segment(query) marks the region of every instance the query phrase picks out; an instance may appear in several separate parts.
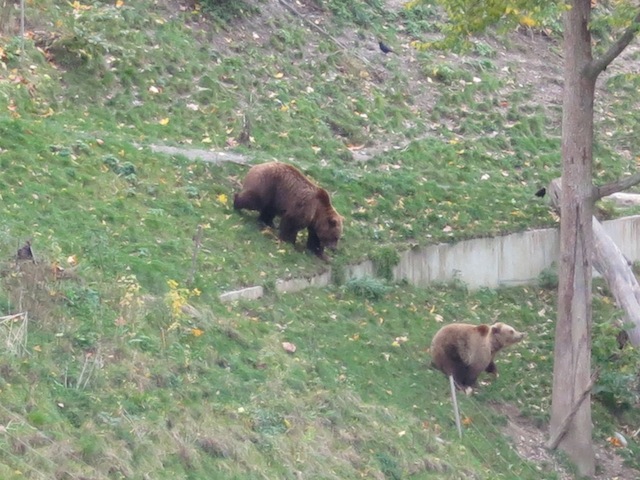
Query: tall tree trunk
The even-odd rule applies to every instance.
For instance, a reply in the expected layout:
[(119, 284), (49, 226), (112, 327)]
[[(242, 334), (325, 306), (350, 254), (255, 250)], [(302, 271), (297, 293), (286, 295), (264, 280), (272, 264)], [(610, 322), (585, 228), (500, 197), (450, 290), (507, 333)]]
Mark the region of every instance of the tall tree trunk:
[(582, 475), (591, 476), (595, 474), (595, 458), (593, 449), (590, 395), (583, 395), (589, 386), (591, 371), (591, 333), (592, 307), (591, 303), (593, 235), (592, 227), (593, 199), (592, 167), (593, 113), (595, 78), (588, 74), (587, 68), (592, 59), (590, 33), (588, 27), (590, 16), (590, 0), (572, 0), (564, 18), (564, 80), (562, 138), (562, 177), (558, 311), (555, 341), (552, 404), (550, 427), (551, 438), (559, 433), (560, 427), (580, 398), (584, 398), (559, 445), (576, 465)]

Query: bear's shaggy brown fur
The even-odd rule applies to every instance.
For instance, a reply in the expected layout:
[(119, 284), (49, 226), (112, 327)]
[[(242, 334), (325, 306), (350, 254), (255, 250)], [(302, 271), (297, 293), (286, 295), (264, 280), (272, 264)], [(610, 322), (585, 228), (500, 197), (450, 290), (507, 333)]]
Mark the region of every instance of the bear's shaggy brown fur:
[(327, 260), (324, 252), (325, 248), (336, 249), (342, 234), (343, 219), (333, 207), (328, 192), (311, 181), (292, 165), (276, 162), (270, 162), (253, 166), (248, 172), (243, 182), (243, 189), (234, 196), (234, 206), (236, 210), (244, 209), (260, 211), (258, 221), (263, 226), (274, 227), (273, 221), (276, 216), (280, 216), (279, 229), (279, 239), (295, 244), (298, 232), (306, 227), (308, 232), (307, 248), (321, 258)]
[(457, 385), (464, 389), (474, 386), (481, 372), (498, 373), (494, 360), (497, 353), (503, 348), (516, 343), (523, 339), (525, 334), (517, 331), (511, 326), (499, 322), (492, 325), (476, 325), (461, 323), (455, 323), (444, 326), (433, 337), (430, 350), (433, 365), (447, 376), (452, 375)]

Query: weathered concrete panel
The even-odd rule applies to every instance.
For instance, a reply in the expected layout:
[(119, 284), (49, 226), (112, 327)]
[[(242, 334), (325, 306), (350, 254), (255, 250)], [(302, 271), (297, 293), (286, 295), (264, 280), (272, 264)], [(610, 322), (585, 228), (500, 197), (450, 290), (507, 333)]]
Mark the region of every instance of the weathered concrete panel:
[(259, 298), (263, 296), (263, 286), (255, 286), (253, 287), (249, 287), (242, 289), (223, 293), (219, 296), (219, 300), (224, 303), (241, 299), (255, 299)]
[(277, 292), (282, 293), (289, 293), (299, 291), (311, 287), (324, 287), (330, 284), (332, 276), (331, 269), (315, 276), (308, 278), (295, 278), (283, 280), (277, 280), (275, 287)]
[(631, 216), (618, 219), (607, 221), (603, 223), (604, 229), (618, 246), (627, 259), (633, 262), (640, 261), (640, 216)]
[(345, 270), (345, 277), (347, 281), (353, 279), (359, 279), (365, 277), (375, 277), (375, 270), (373, 262), (369, 260), (356, 264), (347, 266)]

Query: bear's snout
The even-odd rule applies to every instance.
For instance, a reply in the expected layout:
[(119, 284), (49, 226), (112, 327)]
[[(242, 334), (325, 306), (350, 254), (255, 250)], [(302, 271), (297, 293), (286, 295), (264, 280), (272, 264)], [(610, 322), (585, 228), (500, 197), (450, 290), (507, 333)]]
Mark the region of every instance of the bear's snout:
[(516, 341), (520, 341), (526, 337), (527, 336), (526, 332), (517, 332), (517, 330), (514, 334), (514, 338)]
[(326, 245), (327, 248), (333, 251), (336, 251), (338, 246), (338, 242), (336, 241), (337, 242), (333, 242)]

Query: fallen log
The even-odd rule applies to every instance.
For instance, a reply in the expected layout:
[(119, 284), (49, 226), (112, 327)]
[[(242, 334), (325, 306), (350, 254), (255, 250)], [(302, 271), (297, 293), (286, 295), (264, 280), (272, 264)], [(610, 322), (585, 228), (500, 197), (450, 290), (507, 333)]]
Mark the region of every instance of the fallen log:
[[(624, 312), (624, 316), (622, 328), (626, 331), (630, 342), (634, 347), (640, 346), (640, 286), (632, 270), (632, 266), (614, 242), (606, 233), (601, 223), (594, 216), (592, 223), (594, 239), (594, 247), (593, 258), (594, 268), (602, 275), (614, 296), (617, 304)], [(549, 186), (549, 195), (552, 204), (556, 210), (560, 212), (560, 203), (561, 179), (554, 179)]]
[(640, 205), (640, 194), (620, 192), (618, 192), (607, 196), (602, 199), (605, 200), (609, 200), (613, 202), (617, 205), (621, 207), (628, 207)]

